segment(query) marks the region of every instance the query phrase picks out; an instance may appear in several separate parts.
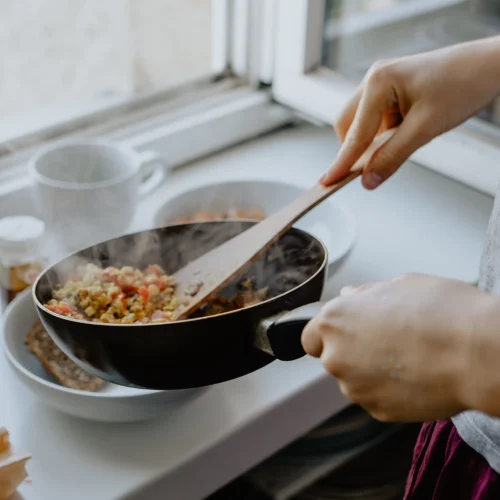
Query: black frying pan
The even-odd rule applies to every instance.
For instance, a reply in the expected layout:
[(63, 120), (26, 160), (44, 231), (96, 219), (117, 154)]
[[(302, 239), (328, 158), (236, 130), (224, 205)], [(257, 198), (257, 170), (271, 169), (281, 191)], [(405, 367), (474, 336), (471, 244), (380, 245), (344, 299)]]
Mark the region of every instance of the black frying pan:
[[(167, 273), (172, 273), (187, 263), (251, 226), (254, 222), (224, 221), (178, 225), (124, 236), (86, 249), (66, 258), (40, 275), (33, 288), (33, 294), (38, 313), (46, 329), (57, 344), (67, 355), (88, 372), (113, 383), (134, 387), (165, 390), (191, 388), (215, 384), (248, 374), (268, 364), (277, 358), (286, 361), (296, 359), (305, 355), (300, 340), (302, 331), (308, 320), (318, 312), (319, 305), (315, 304), (305, 308), (296, 309), (320, 299), (324, 284), (327, 262), (327, 250), (321, 242), (306, 232), (294, 228), (289, 231), (261, 258), (256, 261), (245, 275), (254, 280), (257, 288), (269, 286), (271, 299), (247, 308), (214, 316), (161, 324), (123, 325), (91, 323), (62, 317), (42, 307), (51, 297), (51, 290), (82, 262), (92, 262), (104, 267), (130, 265), (141, 269), (152, 263), (161, 265)], [(233, 284), (221, 293), (227, 296), (233, 295), (237, 285)]]

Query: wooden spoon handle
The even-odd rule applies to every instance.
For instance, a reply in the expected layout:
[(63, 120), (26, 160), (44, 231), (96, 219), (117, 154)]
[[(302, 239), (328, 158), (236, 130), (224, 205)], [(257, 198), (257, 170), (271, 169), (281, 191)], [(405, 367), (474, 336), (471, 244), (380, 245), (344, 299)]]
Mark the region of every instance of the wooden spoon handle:
[(394, 135), (396, 128), (386, 131), (374, 139), (374, 140), (355, 164), (351, 170), (351, 173), (340, 181), (327, 187), (318, 184), (311, 188), (293, 202), (259, 224), (259, 231), (263, 231), (265, 226), (269, 224), (269, 235), (278, 228), (282, 226), (282, 230), (278, 232), (280, 236), (290, 228), (293, 224), (325, 199), (349, 183), (362, 174), (364, 168), (369, 162), (376, 151)]
[(361, 171), (356, 171), (351, 173), (340, 181), (327, 187), (319, 184), (312, 187), (291, 203), (271, 216), (259, 223), (259, 227), (255, 226), (255, 231), (263, 235), (264, 231), (268, 232), (269, 236), (276, 235), (282, 236), (294, 223), (324, 200), (342, 188), (361, 175)]
[[(320, 184), (315, 185), (294, 201), (275, 213), (244, 233), (249, 243), (254, 240), (257, 244), (262, 241), (262, 244), (267, 237), (268, 244), (266, 249), (289, 229), (294, 223), (328, 197), (342, 188), (361, 175), (364, 168), (378, 149), (394, 135), (396, 129), (389, 129), (374, 139), (374, 140), (355, 164), (351, 170), (351, 173), (338, 182), (327, 187)], [(259, 237), (253, 240), (252, 232)], [(239, 237), (242, 239), (245, 237), (242, 233)]]
[[(293, 224), (322, 201), (349, 183), (360, 175), (363, 168), (380, 146), (388, 140), (394, 133), (394, 129), (383, 134), (375, 139), (352, 169), (351, 173), (340, 181), (328, 187), (318, 184), (307, 191), (301, 196), (274, 214), (253, 226), (237, 236), (192, 262), (175, 273), (174, 277), (177, 283), (177, 292), (180, 297), (187, 297), (175, 311), (175, 319), (183, 319), (193, 312), (205, 301), (214, 296), (250, 265), (257, 258), (261, 255), (286, 232), (290, 229)], [(197, 280), (195, 293), (190, 290), (193, 279)]]
[[(343, 187), (361, 174), (360, 170), (350, 174), (339, 182), (328, 187), (317, 184), (287, 206), (218, 247), (205, 254), (203, 257), (184, 267), (174, 274), (177, 285), (177, 294), (182, 297), (190, 295), (188, 288), (192, 282), (193, 278), (199, 278), (199, 289), (195, 294), (196, 300), (186, 300), (178, 306), (175, 312), (174, 320), (183, 320), (198, 308), (201, 303), (213, 297), (242, 272), (256, 259), (272, 246), (278, 239), (290, 229), (295, 222), (326, 198)], [(200, 266), (202, 259), (205, 264)]]

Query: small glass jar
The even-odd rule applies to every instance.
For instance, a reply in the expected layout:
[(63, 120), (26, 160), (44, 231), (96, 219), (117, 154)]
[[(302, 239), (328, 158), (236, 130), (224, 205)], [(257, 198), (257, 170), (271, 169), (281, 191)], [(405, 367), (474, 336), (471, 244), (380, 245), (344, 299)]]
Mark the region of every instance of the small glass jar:
[(45, 225), (41, 220), (30, 216), (13, 216), (0, 219), (0, 280), (1, 298), (4, 305), (8, 304), (22, 291), (32, 285), (44, 267), (43, 256), (43, 242), (45, 231)]

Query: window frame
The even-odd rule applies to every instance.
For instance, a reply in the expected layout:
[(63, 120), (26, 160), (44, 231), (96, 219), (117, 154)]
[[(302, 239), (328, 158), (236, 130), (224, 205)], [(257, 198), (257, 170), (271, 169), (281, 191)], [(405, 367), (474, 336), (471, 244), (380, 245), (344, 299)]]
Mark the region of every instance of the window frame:
[[(130, 112), (100, 124), (69, 131), (43, 143), (61, 143), (78, 138), (105, 138), (127, 146), (139, 151), (153, 150), (162, 156), (169, 169), (181, 167), (197, 159), (280, 128), (294, 121), (296, 115), (289, 109), (272, 102), (269, 92), (255, 90), (237, 80), (228, 78), (203, 93), (185, 94), (181, 98), (166, 100), (160, 113), (156, 106), (141, 108), (134, 113)], [(30, 183), (30, 178), (26, 175), (29, 159), (42, 143), (37, 140), (30, 146), (6, 155), (0, 159), (0, 197), (11, 194), (17, 190), (26, 188)]]
[[(162, 155), (170, 168), (177, 168), (201, 157), (269, 132), (292, 122), (296, 117), (291, 110), (273, 102), (269, 91), (258, 89), (260, 82), (260, 16), (265, 10), (265, 0), (211, 0), (213, 13), (212, 20), (212, 62), (213, 76), (203, 78), (165, 90), (99, 105), (69, 119), (64, 119), (20, 133), (0, 143), (0, 199), (28, 186), (29, 178), (25, 175), (28, 160), (40, 145), (81, 138), (101, 137), (123, 143), (140, 151), (152, 149)], [(247, 26), (245, 30), (237, 31), (236, 26)], [(268, 32), (274, 27), (268, 23), (266, 28)]]
[[(211, 40), (212, 48), (209, 75), (168, 88), (124, 96), (113, 96), (101, 98), (82, 99), (75, 103), (75, 107), (69, 110), (67, 104), (24, 118), (19, 117), (18, 123), (7, 123), (8, 132), (0, 129), (0, 158), (54, 138), (65, 136), (79, 130), (109, 122), (114, 122), (121, 117), (125, 118), (141, 109), (150, 109), (155, 106), (162, 108), (173, 100), (182, 99), (183, 95), (190, 96), (190, 100), (204, 97), (208, 93), (218, 89), (215, 83), (230, 75), (228, 71), (231, 62), (229, 52), (232, 21), (230, 17), (235, 0), (210, 0), (211, 8)], [(0, 174), (4, 166), (0, 160)]]
[[(314, 120), (331, 125), (355, 89), (357, 84), (340, 74), (321, 65), (322, 53), (325, 0), (273, 0), (276, 2), (274, 62), (272, 85), (272, 93), (275, 100)], [(463, 183), (489, 195), (494, 195), (500, 180), (500, 129), (486, 124), (474, 118), (463, 125), (439, 137), (416, 152), (410, 159), (414, 162)], [(460, 2), (462, 0), (422, 0), (419, 8), (442, 8), (442, 5)], [(391, 16), (387, 16), (379, 22), (391, 23)], [(392, 14), (401, 16), (401, 8)]]
[(274, 50), (274, 36), (276, 9), (276, 2), (272, 0), (231, 0), (229, 9), (231, 24), (230, 31), (232, 35), (230, 51), (229, 66), (231, 74), (243, 78), (254, 88), (264, 85), (271, 85), (273, 76)]

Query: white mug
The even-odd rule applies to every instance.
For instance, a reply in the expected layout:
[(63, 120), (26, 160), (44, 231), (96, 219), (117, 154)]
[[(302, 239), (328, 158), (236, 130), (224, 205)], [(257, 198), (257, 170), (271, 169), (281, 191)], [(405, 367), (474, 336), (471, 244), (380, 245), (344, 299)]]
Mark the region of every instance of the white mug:
[(82, 249), (95, 243), (119, 236), (125, 232), (134, 217), (140, 198), (152, 191), (165, 177), (167, 168), (165, 162), (157, 153), (150, 151), (140, 153), (123, 145), (101, 140), (67, 142), (40, 150), (30, 161), (29, 168), (33, 183), (35, 203), (45, 222), (59, 253), (70, 252)]

